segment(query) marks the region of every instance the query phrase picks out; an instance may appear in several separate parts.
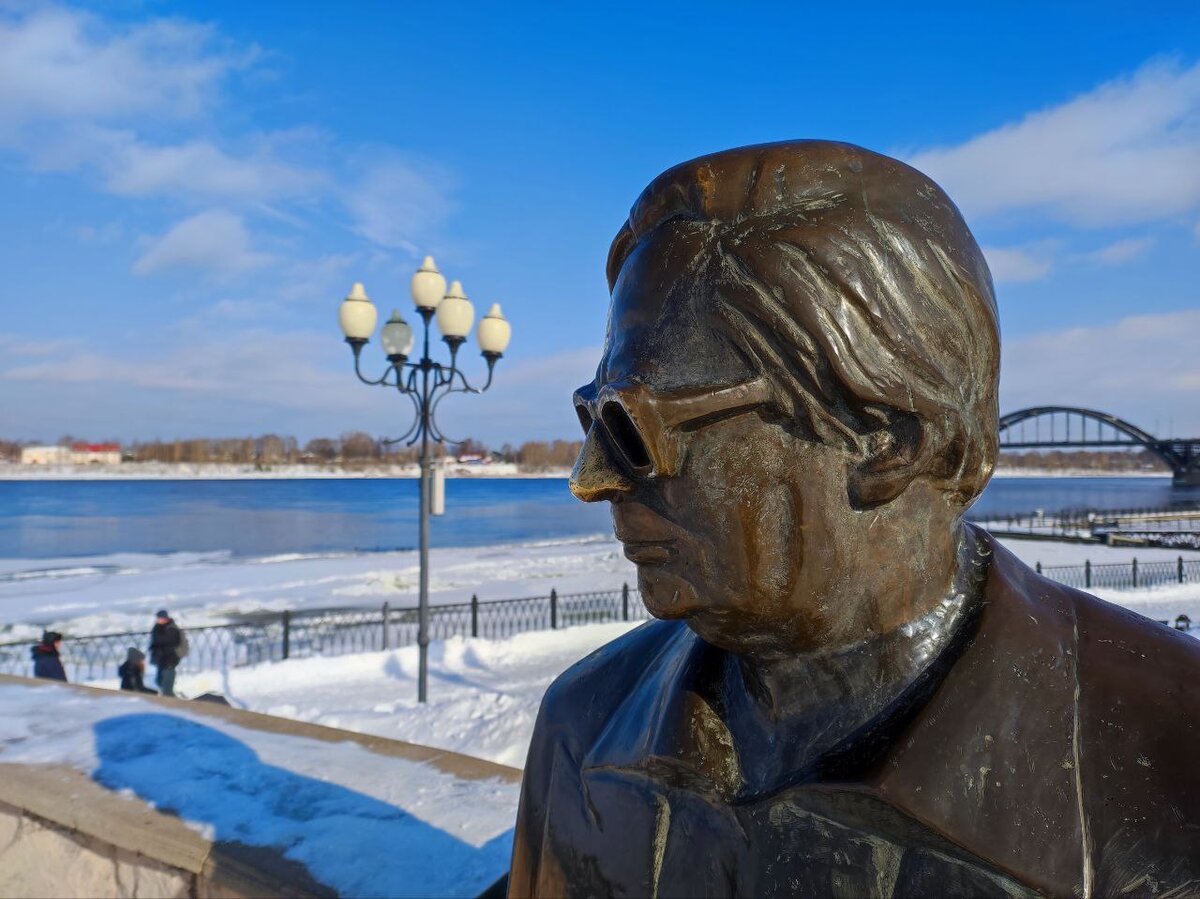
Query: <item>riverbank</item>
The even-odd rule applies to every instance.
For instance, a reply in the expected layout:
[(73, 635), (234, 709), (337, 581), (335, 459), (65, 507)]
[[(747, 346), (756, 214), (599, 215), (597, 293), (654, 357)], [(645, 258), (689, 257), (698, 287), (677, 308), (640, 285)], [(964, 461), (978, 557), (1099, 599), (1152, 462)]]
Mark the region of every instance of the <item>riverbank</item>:
[[(316, 480), (339, 479), (416, 479), (421, 475), (417, 465), (390, 465), (348, 469), (330, 465), (290, 465), (258, 466), (242, 464), (137, 463), (133, 462), (116, 465), (25, 465), (0, 462), (0, 480), (22, 481), (195, 480)], [(498, 463), (479, 465), (451, 463), (445, 466), (446, 477), (456, 478), (509, 478), (526, 479), (567, 478), (569, 469), (526, 470), (513, 463)]]
[(993, 474), (994, 478), (1006, 479), (1011, 478), (1168, 478), (1172, 476), (1169, 470), (1140, 471), (1120, 470), (1103, 470), (1079, 468), (1064, 469), (1018, 468), (997, 467)]
[[(0, 481), (217, 480), (312, 480), (415, 479), (420, 476), (417, 465), (368, 467), (347, 469), (330, 465), (278, 465), (259, 467), (244, 464), (124, 463), (117, 465), (27, 465), (0, 462)], [(494, 463), (489, 465), (449, 464), (445, 470), (448, 478), (566, 479), (571, 471), (566, 468), (527, 470), (513, 463)], [(1086, 469), (1031, 469), (1002, 467), (995, 470), (994, 477), (1000, 479), (1025, 478), (1170, 478), (1169, 471), (1109, 471)]]

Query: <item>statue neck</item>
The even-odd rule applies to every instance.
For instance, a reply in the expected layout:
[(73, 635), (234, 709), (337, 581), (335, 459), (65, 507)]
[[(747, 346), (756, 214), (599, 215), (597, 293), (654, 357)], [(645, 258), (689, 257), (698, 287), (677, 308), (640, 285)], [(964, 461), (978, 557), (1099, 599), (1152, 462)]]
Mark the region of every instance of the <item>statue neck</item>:
[(949, 591), (927, 611), (885, 633), (849, 646), (767, 659), (728, 655), (726, 661), (727, 706), (731, 714), (729, 722), (747, 784), (800, 768), (837, 745), (861, 727), (890, 711), (920, 675), (946, 652), (982, 598), (982, 586), (990, 556), (986, 546), (967, 528), (961, 529), (956, 567)]

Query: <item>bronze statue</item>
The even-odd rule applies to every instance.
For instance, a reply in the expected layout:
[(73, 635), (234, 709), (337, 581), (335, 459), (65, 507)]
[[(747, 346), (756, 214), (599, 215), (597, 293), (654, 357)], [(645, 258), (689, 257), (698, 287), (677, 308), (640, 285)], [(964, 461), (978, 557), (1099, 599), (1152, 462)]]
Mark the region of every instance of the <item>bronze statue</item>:
[(998, 332), (992, 281), (982, 254), (956, 207), (933, 181), (898, 161), (847, 144), (801, 141), (749, 147), (703, 157), (668, 170), (645, 189), (612, 245), (607, 269), (612, 298), (606, 344), (596, 379), (574, 396), (586, 440), (570, 485), (581, 500), (611, 502), (616, 535), (638, 568), (642, 597), (656, 619), (585, 658), (555, 681), (543, 701), (526, 767), (510, 883), (510, 896), (1025, 896), (1200, 895), (1200, 646), (1192, 638), (1036, 575), (961, 516), (989, 479), (996, 455)]

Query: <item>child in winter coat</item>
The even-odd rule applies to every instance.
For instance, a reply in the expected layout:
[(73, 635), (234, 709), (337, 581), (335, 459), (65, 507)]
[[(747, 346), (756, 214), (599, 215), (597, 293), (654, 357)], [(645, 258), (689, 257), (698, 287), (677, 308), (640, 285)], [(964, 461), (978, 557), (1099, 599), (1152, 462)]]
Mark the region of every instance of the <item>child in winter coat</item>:
[(145, 686), (144, 682), (145, 660), (145, 654), (135, 647), (128, 647), (126, 660), (118, 669), (118, 674), (120, 678), (120, 689), (156, 695), (159, 691)]

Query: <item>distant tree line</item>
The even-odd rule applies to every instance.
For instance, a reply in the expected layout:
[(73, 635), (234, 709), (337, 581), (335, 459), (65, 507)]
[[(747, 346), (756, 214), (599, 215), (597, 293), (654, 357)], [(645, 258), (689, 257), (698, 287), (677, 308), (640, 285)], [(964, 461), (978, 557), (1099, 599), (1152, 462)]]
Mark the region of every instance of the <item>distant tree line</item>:
[[(267, 434), (256, 437), (210, 438), (140, 441), (124, 445), (123, 457), (126, 461), (178, 464), (229, 464), (252, 465), (264, 468), (282, 465), (314, 465), (364, 468), (385, 465), (412, 465), (418, 462), (419, 448), (389, 444), (362, 431), (350, 431), (337, 438), (317, 437), (302, 443), (292, 436)], [(495, 451), (479, 440), (468, 438), (448, 447), (434, 444), (434, 457), (490, 457), (495, 461), (512, 462), (529, 471), (572, 467), (581, 447), (581, 441), (528, 441), (516, 446), (506, 443)], [(0, 461), (18, 462), (22, 447), (35, 443), (0, 440)], [(60, 446), (81, 442), (80, 438), (69, 436), (56, 441)]]
[(1131, 472), (1152, 471), (1168, 472), (1167, 466), (1156, 456), (1148, 450), (1103, 450), (1001, 451), (998, 465), (1014, 469), (1041, 469), (1053, 471), (1080, 469), (1103, 471), (1127, 471)]
[[(122, 454), (127, 461), (144, 462), (203, 464), (225, 463), (268, 467), (282, 465), (316, 465), (361, 468), (385, 465), (411, 465), (417, 463), (417, 447), (393, 446), (362, 431), (350, 431), (337, 438), (316, 437), (301, 444), (295, 437), (273, 434), (250, 437), (141, 441), (126, 445)], [(1166, 466), (1152, 453), (1144, 449), (1135, 451), (1115, 450), (1004, 451), (1000, 454), (999, 465), (1012, 469), (1124, 471), (1167, 471)], [(482, 441), (469, 438), (448, 448), (435, 444), (434, 455), (491, 457), (496, 461), (511, 462), (528, 471), (571, 468), (581, 448), (581, 441), (527, 441), (517, 446), (507, 443), (494, 450)], [(18, 462), (23, 447), (37, 442), (0, 440), (0, 462)], [(54, 442), (66, 446), (87, 441), (69, 434)]]

